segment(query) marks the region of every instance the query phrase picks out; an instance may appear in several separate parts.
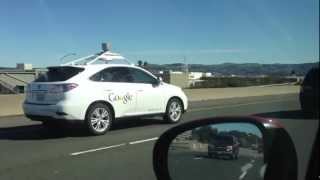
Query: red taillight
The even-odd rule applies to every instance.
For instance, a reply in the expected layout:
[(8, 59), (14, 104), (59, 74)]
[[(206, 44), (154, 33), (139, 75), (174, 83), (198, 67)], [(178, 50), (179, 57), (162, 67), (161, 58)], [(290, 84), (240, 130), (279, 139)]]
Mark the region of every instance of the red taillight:
[(77, 87), (78, 85), (79, 84), (71, 83), (67, 83), (65, 84), (57, 84), (49, 86), (49, 92), (52, 93), (62, 93), (67, 92)]
[(77, 87), (79, 85), (74, 83), (69, 83), (67, 84), (63, 84), (62, 86), (63, 92), (67, 92)]

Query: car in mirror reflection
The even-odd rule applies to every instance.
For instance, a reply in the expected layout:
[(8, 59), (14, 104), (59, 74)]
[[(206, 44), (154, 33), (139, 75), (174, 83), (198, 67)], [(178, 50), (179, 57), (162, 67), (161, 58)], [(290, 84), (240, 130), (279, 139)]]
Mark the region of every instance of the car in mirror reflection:
[(182, 124), (166, 131), (158, 140), (154, 147), (153, 162), (157, 179), (187, 180), (202, 179), (200, 180), (213, 179), (297, 179), (297, 157), (293, 143), (288, 134), (283, 128), (281, 124), (276, 120), (253, 117), (222, 117), (220, 118), (208, 118)]
[(230, 159), (238, 159), (239, 153), (239, 148), (240, 144), (235, 136), (229, 135), (216, 135), (209, 141), (208, 142), (208, 155), (211, 159), (212, 156), (214, 158), (227, 157)]

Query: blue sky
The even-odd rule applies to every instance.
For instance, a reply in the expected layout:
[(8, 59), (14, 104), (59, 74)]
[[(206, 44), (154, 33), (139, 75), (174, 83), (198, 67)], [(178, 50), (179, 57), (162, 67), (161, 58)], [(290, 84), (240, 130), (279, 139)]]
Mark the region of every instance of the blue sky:
[(115, 1), (101, 0), (30, 0), (26, 1), (16, 0), (0, 0), (0, 66), (15, 66), (15, 62), (25, 62), (40, 66), (55, 65), (59, 64), (59, 58), (68, 53), (76, 53), (78, 57), (97, 52), (100, 48), (100, 43), (104, 41), (111, 42), (113, 51), (120, 52), (134, 63), (139, 59), (146, 60), (150, 63), (170, 63), (183, 62), (184, 55), (189, 63), (217, 64), (226, 62), (245, 63), (295, 63), (314, 62), (319, 60), (319, 0), (203, 0), (199, 1), (187, 0), (130, 0), (126, 1), (120, 0)]

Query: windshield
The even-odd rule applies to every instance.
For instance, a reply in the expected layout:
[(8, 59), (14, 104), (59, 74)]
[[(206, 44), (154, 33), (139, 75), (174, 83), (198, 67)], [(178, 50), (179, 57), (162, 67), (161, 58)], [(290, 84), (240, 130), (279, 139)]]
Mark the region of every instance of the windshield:
[(228, 136), (218, 136), (214, 138), (214, 142), (216, 142), (213, 144), (220, 145), (231, 145), (233, 144), (233, 140), (232, 137)]
[[(0, 180), (88, 180), (92, 179), (121, 180), (156, 180), (153, 158), (154, 147), (157, 141), (168, 130), (189, 122), (222, 117), (257, 117), (269, 122), (276, 122), (288, 132), (298, 155), (298, 179), (305, 179), (308, 164), (319, 125), (319, 71), (311, 70), (319, 68), (320, 57), (319, 52), (319, 0), (34, 0), (0, 0)], [(182, 154), (175, 154), (182, 180), (223, 180), (227, 177), (238, 180), (263, 179), (262, 172), (272, 168), (266, 168), (270, 156), (265, 149), (273, 143), (277, 146), (280, 142), (266, 139), (267, 134), (260, 132), (262, 136), (256, 136), (260, 130), (232, 124), (228, 126), (207, 128), (185, 134), (177, 139), (175, 149)], [(187, 148), (197, 153), (186, 156)], [(285, 150), (272, 151), (287, 154)], [(264, 123), (269, 129), (275, 126)], [(215, 144), (223, 145), (215, 150)], [(209, 170), (205, 174), (200, 170)]]

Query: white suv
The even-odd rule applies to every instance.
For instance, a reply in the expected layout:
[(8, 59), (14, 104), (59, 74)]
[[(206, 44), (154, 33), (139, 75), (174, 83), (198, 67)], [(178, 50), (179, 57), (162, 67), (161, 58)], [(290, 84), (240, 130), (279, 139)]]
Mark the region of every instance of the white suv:
[(50, 125), (58, 120), (74, 120), (83, 121), (90, 132), (95, 135), (103, 134), (110, 129), (115, 119), (125, 117), (151, 115), (162, 115), (167, 122), (171, 123), (175, 123), (179, 121), (183, 113), (187, 110), (188, 104), (187, 98), (181, 88), (165, 83), (158, 79), (152, 74), (144, 69), (133, 65), (117, 64), (88, 64), (86, 65), (66, 65), (53, 67), (49, 67), (47, 73), (28, 85), (27, 95), (23, 105), (25, 115), (32, 120), (42, 121), (44, 125)]

